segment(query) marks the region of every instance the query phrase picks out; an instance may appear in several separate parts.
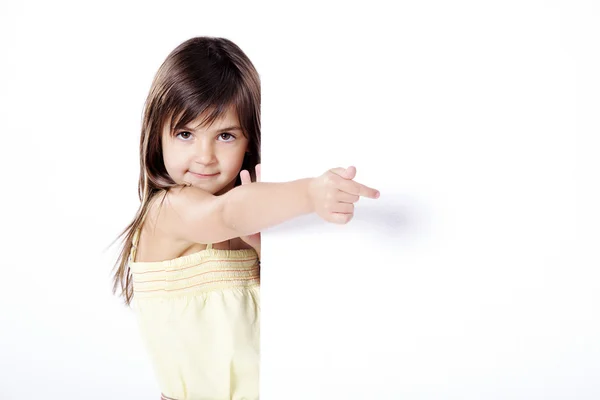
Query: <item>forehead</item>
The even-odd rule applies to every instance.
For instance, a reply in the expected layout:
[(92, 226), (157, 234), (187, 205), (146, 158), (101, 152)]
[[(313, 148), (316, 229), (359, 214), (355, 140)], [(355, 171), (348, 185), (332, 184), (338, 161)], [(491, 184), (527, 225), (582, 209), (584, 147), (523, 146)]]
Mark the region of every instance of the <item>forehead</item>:
[(236, 111), (234, 107), (230, 106), (218, 117), (212, 121), (207, 120), (213, 110), (208, 110), (193, 120), (184, 125), (186, 127), (198, 131), (208, 131), (219, 130), (226, 127), (235, 127), (239, 126), (239, 119)]

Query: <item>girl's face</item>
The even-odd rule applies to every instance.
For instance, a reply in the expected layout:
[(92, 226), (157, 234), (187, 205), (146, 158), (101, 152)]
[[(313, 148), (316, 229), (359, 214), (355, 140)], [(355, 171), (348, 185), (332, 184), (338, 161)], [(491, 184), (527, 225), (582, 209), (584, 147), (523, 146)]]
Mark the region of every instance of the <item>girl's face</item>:
[(231, 108), (220, 118), (216, 120), (211, 126), (198, 126), (203, 118), (198, 118), (183, 129), (172, 132), (168, 126), (163, 129), (162, 138), (162, 147), (164, 164), (169, 175), (178, 185), (187, 183), (216, 195), (222, 194), (234, 187), (236, 178), (239, 174), (249, 142), (242, 132), (235, 109)]

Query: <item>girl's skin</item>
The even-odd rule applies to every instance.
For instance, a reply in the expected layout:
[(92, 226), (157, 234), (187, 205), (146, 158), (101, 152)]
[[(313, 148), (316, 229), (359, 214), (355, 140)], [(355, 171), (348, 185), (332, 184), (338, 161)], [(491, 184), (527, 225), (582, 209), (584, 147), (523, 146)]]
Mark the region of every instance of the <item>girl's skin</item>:
[[(260, 259), (261, 253), (261, 236), (260, 232), (250, 235), (241, 237), (242, 240), (249, 245), (254, 248)], [(251, 179), (250, 174), (247, 170), (242, 170), (240, 176), (242, 185), (246, 184), (251, 183)], [(261, 182), (261, 165), (257, 164), (255, 168), (256, 182)]]
[[(155, 200), (151, 203), (146, 222), (142, 228), (137, 258), (137, 262), (169, 260), (206, 249), (206, 243), (213, 243), (215, 249), (235, 249), (254, 248), (260, 256), (260, 231), (304, 214), (315, 212), (326, 221), (341, 224), (349, 223), (353, 216), (355, 203), (362, 196), (375, 199), (379, 197), (379, 191), (353, 181), (356, 168), (334, 168), (317, 177), (281, 183), (260, 183), (260, 164), (256, 166), (257, 182), (251, 183), (248, 170), (240, 171), (245, 153), (248, 149), (248, 140), (241, 131), (237, 116), (232, 108), (222, 118), (217, 120), (210, 126), (197, 126), (200, 118), (184, 130), (170, 133), (170, 127), (164, 126), (162, 138), (163, 159), (167, 172), (176, 183), (189, 185), (188, 187), (169, 189), (163, 202)], [(239, 173), (243, 185), (233, 187)]]

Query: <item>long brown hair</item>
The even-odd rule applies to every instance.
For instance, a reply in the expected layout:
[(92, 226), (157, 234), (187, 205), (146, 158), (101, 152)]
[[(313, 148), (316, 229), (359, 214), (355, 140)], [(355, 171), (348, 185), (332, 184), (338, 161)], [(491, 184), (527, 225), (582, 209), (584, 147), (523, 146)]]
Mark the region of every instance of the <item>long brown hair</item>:
[[(250, 60), (240, 48), (228, 39), (209, 37), (195, 37), (182, 43), (169, 54), (155, 75), (145, 105), (141, 130), (140, 151), (140, 173), (138, 191), (140, 206), (134, 218), (117, 239), (123, 238), (123, 243), (115, 267), (116, 271), (113, 276), (113, 295), (119, 289), (126, 305), (130, 306), (133, 296), (133, 290), (129, 265), (129, 259), (134, 233), (141, 226), (151, 200), (161, 192), (165, 194), (171, 188), (178, 186), (168, 174), (164, 165), (161, 142), (162, 131), (168, 122), (172, 130), (177, 130), (204, 114), (203, 124), (209, 125), (224, 114), (230, 106), (234, 107), (245, 136), (249, 139), (249, 147), (241, 168), (247, 169), (255, 181), (254, 166), (260, 162), (260, 140), (261, 136), (260, 115), (261, 92), (259, 75)], [(239, 174), (235, 186), (241, 185)]]

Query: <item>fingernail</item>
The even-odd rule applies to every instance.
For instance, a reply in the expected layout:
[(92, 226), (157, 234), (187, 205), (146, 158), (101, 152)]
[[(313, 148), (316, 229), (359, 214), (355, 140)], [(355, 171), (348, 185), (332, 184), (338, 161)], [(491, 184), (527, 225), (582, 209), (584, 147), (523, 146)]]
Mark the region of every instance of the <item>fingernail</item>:
[(380, 197), (380, 193), (378, 190), (375, 195), (375, 198), (379, 198)]

